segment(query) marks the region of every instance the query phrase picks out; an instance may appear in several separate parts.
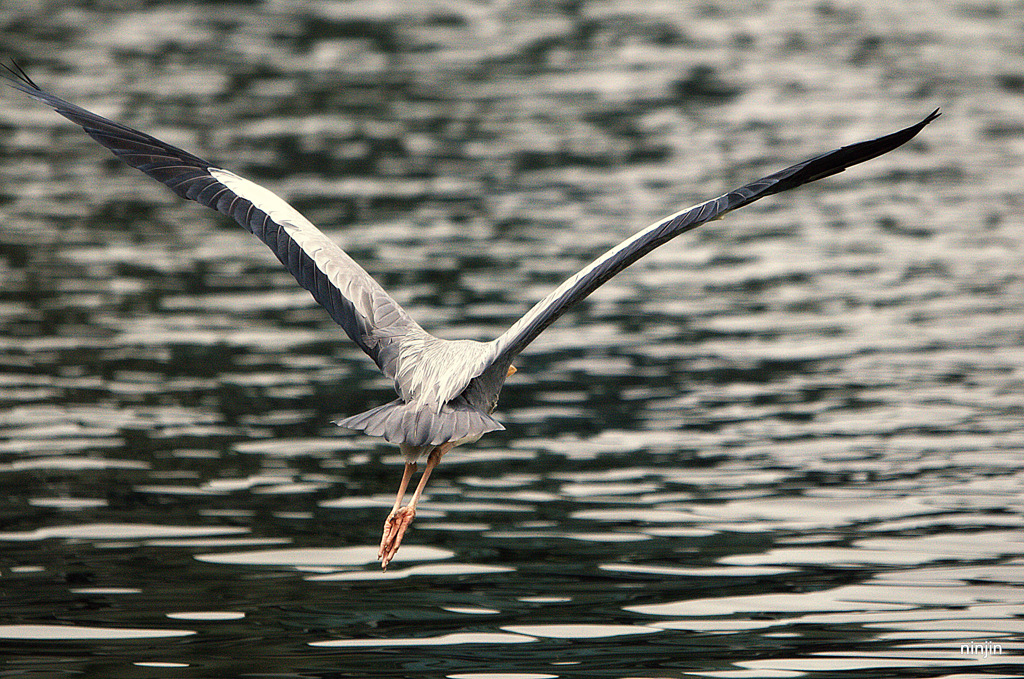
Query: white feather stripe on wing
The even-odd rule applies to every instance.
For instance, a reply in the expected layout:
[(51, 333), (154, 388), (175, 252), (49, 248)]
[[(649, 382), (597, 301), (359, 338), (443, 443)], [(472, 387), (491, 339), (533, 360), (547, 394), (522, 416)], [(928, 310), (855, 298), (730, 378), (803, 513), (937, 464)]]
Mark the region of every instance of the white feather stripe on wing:
[(257, 208), (263, 211), (279, 225), (289, 221), (296, 228), (301, 230), (310, 229), (322, 235), (308, 219), (285, 201), (269, 190), (230, 171), (218, 168), (210, 167), (208, 173), (237, 195), (249, 201)]
[[(382, 338), (407, 338), (424, 332), (389, 294), (354, 260), (291, 205), (269, 190), (228, 170), (212, 167), (207, 170), (214, 179), (267, 215), (305, 256), (291, 255), (281, 260), (291, 272), (335, 318), (355, 342), (369, 354), (388, 377), (395, 378), (395, 358)], [(314, 266), (322, 277), (302, 268)], [(323, 278), (334, 290), (323, 290)]]

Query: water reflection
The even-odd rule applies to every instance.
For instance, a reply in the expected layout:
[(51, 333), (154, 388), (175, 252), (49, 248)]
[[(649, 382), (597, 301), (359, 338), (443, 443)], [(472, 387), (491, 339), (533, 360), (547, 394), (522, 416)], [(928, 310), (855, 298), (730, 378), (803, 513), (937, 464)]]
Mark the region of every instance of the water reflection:
[(0, 533), (0, 541), (36, 541), (57, 538), (80, 540), (112, 540), (175, 536), (176, 537), (236, 534), (249, 532), (248, 528), (169, 526), (142, 524), (82, 524), (78, 525), (65, 525), (38, 529), (30, 531)]
[(502, 628), (508, 631), (543, 638), (566, 639), (580, 639), (603, 638), (655, 633), (662, 630), (655, 628), (625, 625), (589, 625), (577, 624), (575, 625), (518, 625)]
[(89, 627), (65, 625), (9, 625), (0, 627), (0, 639), (20, 640), (81, 641), (116, 640), (151, 639), (181, 637), (196, 634), (196, 632), (187, 630), (107, 628)]
[(227, 611), (207, 611), (203, 612), (190, 612), (168, 613), (167, 617), (171, 619), (181, 620), (204, 621), (228, 621), (241, 619), (245, 617), (245, 612)]
[(454, 633), (433, 637), (424, 637), (397, 639), (345, 639), (315, 642), (311, 642), (309, 646), (320, 647), (366, 647), (419, 646), (454, 646), (466, 644), (509, 644), (528, 643), (537, 640), (528, 636), (516, 634), (488, 633)]
[[(376, 549), (372, 547), (352, 547), (348, 548), (287, 549), (206, 554), (196, 556), (198, 560), (214, 563), (242, 565), (260, 565), (305, 567), (316, 566), (353, 566), (377, 563)], [(445, 550), (427, 547), (413, 547), (407, 560), (425, 560), (451, 558), (454, 554)]]
[(412, 534), (387, 575), (375, 568), (376, 541), (402, 461), (396, 451), (334, 429), (328, 422), (387, 400), (390, 388), (253, 237), (110, 162), (80, 132), (15, 96), (0, 95), (0, 567), (5, 597), (0, 643), (10, 671), (106, 676), (187, 670), (204, 675), (530, 677), (794, 677), (818, 673), (1018, 676), (1022, 628), (1021, 326), (1024, 319), (1019, 196), (1021, 81), (1013, 72), (1021, 28), (1005, 7), (770, 3), (753, 16), (745, 3), (524, 8), (283, 2), (224, 11), (220, 6), (67, 5), (43, 15), (22, 1), (0, 11), (0, 35), (42, 85), (249, 174), (284, 194), (379, 278), (424, 326), (476, 338), (494, 336), (581, 264), (655, 218), (833, 143), (866, 137), (942, 104), (943, 120), (898, 158), (724, 221), (653, 254), (550, 329), (531, 349), (501, 397), (506, 430), (444, 460)]
[[(336, 573), (309, 577), (310, 581), (341, 581), (391, 579), (400, 579), (419, 576), (458, 576), (509, 572), (516, 570), (510, 567), (457, 563), (447, 563), (439, 565), (414, 566), (406, 568), (392, 569), (382, 573), (360, 571), (356, 572)], [(461, 613), (466, 613), (467, 609), (446, 607), (445, 610)], [(413, 559), (424, 557), (418, 553), (413, 555)], [(479, 613), (481, 610), (470, 610), (469, 613)]]

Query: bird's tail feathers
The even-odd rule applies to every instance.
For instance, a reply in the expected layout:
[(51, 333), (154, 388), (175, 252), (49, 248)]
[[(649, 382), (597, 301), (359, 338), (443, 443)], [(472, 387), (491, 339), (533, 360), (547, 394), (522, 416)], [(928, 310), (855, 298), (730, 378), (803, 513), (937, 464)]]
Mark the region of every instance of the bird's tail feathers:
[(338, 426), (362, 432), (367, 435), (382, 437), (390, 443), (414, 446), (437, 445), (453, 441), (474, 440), (489, 432), (504, 429), (501, 424), (488, 415), (459, 400), (443, 405), (439, 412), (423, 408), (421, 404), (407, 403), (399, 399), (359, 414), (333, 422)]

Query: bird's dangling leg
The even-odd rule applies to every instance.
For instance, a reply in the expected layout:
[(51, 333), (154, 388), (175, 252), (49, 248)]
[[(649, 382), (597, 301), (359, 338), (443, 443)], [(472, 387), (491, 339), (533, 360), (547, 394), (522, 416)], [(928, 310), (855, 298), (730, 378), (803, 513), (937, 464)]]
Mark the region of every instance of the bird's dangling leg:
[(400, 508), (409, 483), (417, 468), (416, 462), (406, 462), (393, 509), (385, 520), (384, 525), (383, 534), (378, 554), (378, 560), (382, 559), (385, 552), (385, 548), (395, 525), (395, 520)]
[[(442, 456), (453, 447), (454, 443), (446, 443), (433, 449), (428, 456), (424, 471), (409, 504), (403, 507), (396, 507), (386, 520), (378, 557), (382, 565), (382, 569), (386, 570), (388, 565), (400, 547), (404, 535), (414, 519), (416, 506), (433, 470), (440, 461)], [(408, 482), (407, 476), (403, 474), (403, 481), (399, 492), (403, 494)], [(410, 477), (412, 472), (407, 472)]]

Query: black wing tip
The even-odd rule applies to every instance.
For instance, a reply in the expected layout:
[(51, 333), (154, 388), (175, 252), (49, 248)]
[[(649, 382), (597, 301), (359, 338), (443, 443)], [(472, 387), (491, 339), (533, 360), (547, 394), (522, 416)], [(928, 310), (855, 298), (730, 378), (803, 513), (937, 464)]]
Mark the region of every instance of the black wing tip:
[(918, 135), (923, 128), (941, 115), (941, 108), (936, 108), (921, 121), (897, 131), (877, 138), (848, 145), (815, 157), (770, 176), (769, 179), (778, 179), (776, 183), (761, 194), (763, 196), (775, 194), (840, 173), (849, 168), (888, 153), (902, 146)]
[(915, 134), (937, 118), (941, 116), (941, 108), (937, 107), (921, 121), (915, 125), (911, 126), (909, 129), (914, 131), (914, 136)]
[(941, 115), (941, 108), (936, 108), (922, 120), (901, 130), (883, 136), (876, 139), (851, 145), (843, 148), (852, 148), (870, 145), (876, 145), (880, 148), (886, 149), (880, 153), (885, 153), (901, 146), (916, 136), (923, 128)]
[(23, 91), (28, 91), (41, 92), (42, 90), (31, 78), (16, 60), (9, 56), (6, 60), (10, 63), (4, 63), (0, 62), (0, 64), (9, 75), (4, 75), (10, 86)]
[(869, 144), (874, 145), (878, 145), (878, 153), (853, 163), (853, 165), (889, 152), (903, 145), (915, 137), (923, 128), (941, 115), (941, 109), (937, 107), (921, 121), (898, 131), (871, 141), (853, 145), (850, 147), (856, 147)]
[[(941, 109), (937, 107), (921, 121), (904, 129), (882, 137), (874, 141), (880, 144), (880, 152), (870, 157), (876, 157), (892, 151), (908, 142), (915, 137), (923, 128), (941, 115)], [(864, 160), (859, 160), (856, 164)]]
[(911, 138), (917, 134), (923, 128), (942, 115), (941, 108), (937, 107), (929, 114), (922, 121), (912, 128), (913, 132)]

